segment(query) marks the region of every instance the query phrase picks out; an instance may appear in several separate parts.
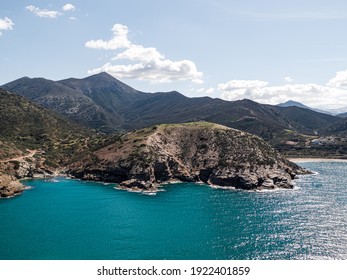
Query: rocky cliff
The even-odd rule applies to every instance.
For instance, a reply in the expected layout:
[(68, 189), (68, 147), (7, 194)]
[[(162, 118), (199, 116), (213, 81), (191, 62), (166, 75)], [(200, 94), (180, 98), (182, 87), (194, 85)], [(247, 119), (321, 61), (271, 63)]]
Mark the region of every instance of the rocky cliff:
[(0, 160), (0, 197), (11, 197), (15, 195), (19, 194), (26, 188), (17, 180), (25, 178), (40, 178), (49, 177), (53, 175), (55, 169), (51, 169), (44, 165), (44, 157), (35, 150), (29, 152), (29, 154), (21, 155), (16, 156), (16, 157), (4, 160)]
[(285, 159), (265, 142), (258, 137), (245, 132), (206, 122), (164, 125), (155, 126), (126, 134), (117, 142), (101, 149), (81, 160), (69, 166), (69, 174), (77, 178), (119, 183), (122, 188), (135, 188), (141, 190), (155, 190), (160, 184), (171, 181), (198, 182), (225, 187), (231, 187), (250, 190), (258, 189), (293, 188), (291, 181), (297, 174), (305, 172), (301, 168)]
[(7, 175), (1, 174), (0, 175), (0, 198), (7, 197), (11, 197), (15, 195), (20, 194), (25, 188), (15, 177)]

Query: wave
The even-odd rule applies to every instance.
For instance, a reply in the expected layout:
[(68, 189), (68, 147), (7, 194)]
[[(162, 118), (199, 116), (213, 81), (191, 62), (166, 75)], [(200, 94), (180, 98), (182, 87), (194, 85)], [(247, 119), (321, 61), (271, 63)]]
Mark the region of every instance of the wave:
[(157, 195), (157, 192), (149, 191), (143, 191), (142, 194), (144, 195), (153, 196)]

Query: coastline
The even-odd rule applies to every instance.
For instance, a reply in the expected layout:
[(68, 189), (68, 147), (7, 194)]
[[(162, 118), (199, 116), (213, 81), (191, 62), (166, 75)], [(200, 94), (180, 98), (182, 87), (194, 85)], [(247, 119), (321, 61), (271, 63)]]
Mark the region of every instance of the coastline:
[(347, 159), (343, 159), (323, 158), (287, 158), (288, 160), (296, 163), (307, 162), (347, 162)]

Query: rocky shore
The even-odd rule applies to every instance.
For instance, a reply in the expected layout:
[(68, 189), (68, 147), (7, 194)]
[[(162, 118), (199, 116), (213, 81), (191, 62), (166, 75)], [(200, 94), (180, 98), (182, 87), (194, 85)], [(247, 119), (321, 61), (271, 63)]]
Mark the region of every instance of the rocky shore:
[(233, 187), (237, 189), (253, 190), (283, 188), (293, 188), (292, 180), (298, 174), (305, 174), (305, 170), (284, 158), (264, 141), (258, 137), (241, 131), (210, 123), (200, 122), (196, 123), (169, 125), (161, 125), (132, 132), (124, 136), (117, 142), (99, 150), (68, 167), (68, 174), (79, 179), (91, 180), (118, 183), (120, 188), (133, 190), (156, 191), (161, 184), (172, 181), (191, 182), (197, 182), (224, 187)]
[(51, 177), (55, 175), (55, 171), (48, 168), (44, 165), (44, 158), (39, 156), (34, 158), (36, 151), (30, 151), (30, 153), (26, 155), (0, 161), (0, 172), (2, 172), (0, 175), (0, 197), (11, 197), (20, 194), (26, 188), (20, 183), (19, 179), (32, 178), (42, 178)]

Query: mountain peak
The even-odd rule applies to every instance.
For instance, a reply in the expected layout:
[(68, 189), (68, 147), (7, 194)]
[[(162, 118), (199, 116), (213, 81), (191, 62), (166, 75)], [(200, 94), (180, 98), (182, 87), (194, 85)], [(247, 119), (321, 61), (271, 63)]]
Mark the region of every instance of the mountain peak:
[(118, 80), (113, 76), (106, 72), (101, 72), (97, 74), (95, 74), (84, 79), (94, 80), (95, 79), (99, 79), (111, 81), (116, 81), (121, 82)]
[(311, 109), (311, 108), (299, 102), (291, 100), (289, 100), (283, 103), (277, 104), (276, 106), (284, 107), (288, 107), (295, 106), (300, 108)]
[(329, 110), (323, 110), (309, 107), (299, 102), (291, 100), (289, 100), (283, 103), (277, 104), (276, 106), (285, 108), (288, 107), (297, 107), (299, 108), (306, 109), (320, 113), (331, 115), (335, 115)]
[(116, 91), (125, 93), (129, 94), (133, 93), (137, 93), (138, 91), (117, 79), (108, 73), (106, 72), (100, 72), (100, 73), (90, 76), (80, 80), (82, 82), (87, 82), (87, 84), (98, 91)]

